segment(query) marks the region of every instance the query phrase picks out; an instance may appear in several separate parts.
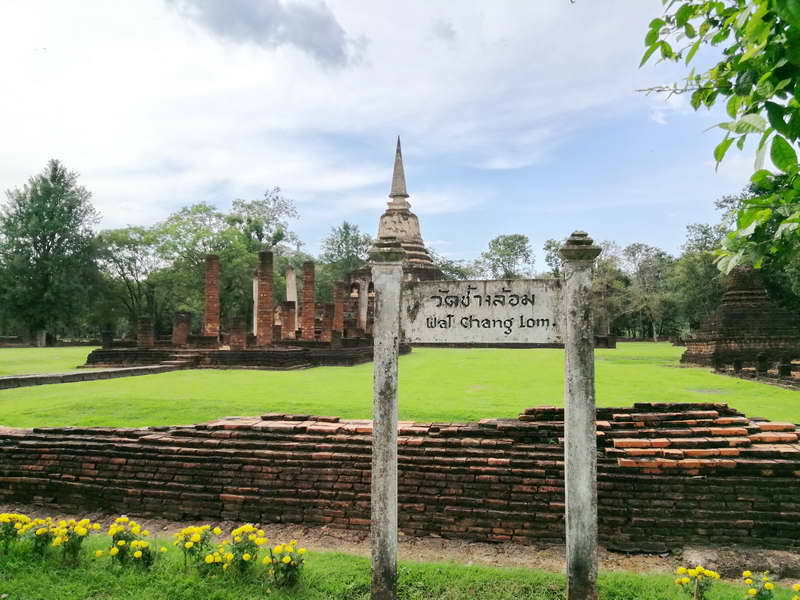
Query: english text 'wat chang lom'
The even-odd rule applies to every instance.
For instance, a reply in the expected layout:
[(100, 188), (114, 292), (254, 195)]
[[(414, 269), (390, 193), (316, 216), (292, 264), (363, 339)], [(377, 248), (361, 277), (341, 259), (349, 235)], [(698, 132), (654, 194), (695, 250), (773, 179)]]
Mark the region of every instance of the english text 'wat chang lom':
[[(150, 317), (139, 318), (136, 344), (115, 341), (111, 332), (104, 334), (103, 347), (89, 354), (87, 366), (151, 365), (159, 363), (177, 368), (188, 367), (293, 369), (322, 365), (354, 365), (372, 360), (372, 332), (374, 309), (374, 293), (370, 265), (350, 272), (344, 280), (335, 282), (332, 303), (317, 302), (315, 291), (316, 268), (313, 261), (305, 261), (299, 274), (289, 265), (285, 272), (285, 302), (275, 302), (273, 252), (264, 250), (259, 253), (259, 263), (253, 275), (252, 290), (252, 313), (231, 319), (228, 324), (221, 320), (220, 290), (220, 272), (226, 268), (217, 255), (206, 255), (204, 278), (204, 309), (201, 332), (191, 332), (192, 313), (180, 312), (175, 313), (171, 335), (159, 335)], [(441, 271), (434, 263), (423, 241), (417, 216), (412, 212), (406, 185), (400, 140), (398, 137), (388, 207), (380, 218), (376, 245), (399, 243), (404, 251), (403, 272), (405, 281), (423, 281), (442, 279)], [(401, 352), (410, 352), (410, 346), (402, 345)]]

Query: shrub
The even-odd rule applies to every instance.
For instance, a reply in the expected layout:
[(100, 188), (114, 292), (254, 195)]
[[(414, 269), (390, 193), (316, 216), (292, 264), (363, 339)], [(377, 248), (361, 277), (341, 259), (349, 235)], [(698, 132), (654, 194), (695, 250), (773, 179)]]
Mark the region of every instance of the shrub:
[(693, 568), (689, 568), (681, 566), (675, 571), (679, 577), (674, 581), (682, 590), (682, 591), (695, 600), (706, 600), (708, 592), (712, 586), (714, 581), (720, 578), (719, 573), (711, 570), (705, 569), (701, 566), (697, 566)]
[(288, 544), (279, 544), (269, 550), (269, 555), (264, 558), (262, 562), (267, 566), (267, 574), (271, 577), (277, 586), (289, 586), (294, 584), (299, 576), (305, 560), (306, 548), (297, 548), (298, 541), (293, 540)]
[(746, 597), (758, 600), (773, 600), (775, 585), (770, 580), (768, 572), (763, 572), (760, 577), (755, 575), (750, 571), (743, 571), (742, 576), (744, 583), (747, 587)]
[(190, 526), (183, 529), (174, 535), (175, 539), (174, 544), (180, 548), (183, 553), (184, 559), (184, 567), (188, 567), (190, 563), (198, 566), (204, 563), (204, 558), (206, 555), (212, 533), (210, 525), (205, 525), (201, 526)]
[(61, 520), (54, 526), (50, 528), (51, 532), (54, 536), (52, 542), (53, 547), (60, 547), (62, 552), (62, 558), (63, 562), (78, 563), (80, 552), (84, 540), (89, 536), (91, 532), (99, 530), (101, 527), (98, 523), (92, 524), (89, 519), (83, 519), (77, 522), (74, 518), (69, 520)]
[[(150, 541), (146, 540), (149, 535), (148, 530), (143, 530), (139, 524), (125, 516), (115, 519), (113, 524), (109, 526), (108, 534), (111, 538), (111, 546), (108, 551), (112, 561), (124, 566), (130, 563), (143, 568), (149, 568), (157, 558)], [(94, 555), (98, 558), (103, 555), (103, 551), (97, 551)], [(166, 551), (166, 547), (162, 547), (161, 552)]]
[(10, 545), (18, 540), (27, 529), (26, 525), (30, 525), (31, 519), (24, 515), (16, 513), (0, 513), (0, 542), (3, 546), (3, 551), (7, 553)]

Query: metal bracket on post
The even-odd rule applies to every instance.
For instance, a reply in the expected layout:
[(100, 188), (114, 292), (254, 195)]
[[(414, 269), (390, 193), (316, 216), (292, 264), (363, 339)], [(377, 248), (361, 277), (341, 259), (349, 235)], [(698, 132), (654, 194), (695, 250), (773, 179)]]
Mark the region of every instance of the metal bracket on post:
[(575, 231), (559, 252), (565, 263), (564, 313), (565, 365), (565, 484), (566, 506), (567, 592), (567, 600), (597, 600), (597, 594), (597, 456), (594, 363), (594, 334), (592, 314), (592, 267), (601, 250), (584, 231)]
[(372, 600), (396, 600), (398, 497), (398, 463), (397, 440), (398, 429), (397, 374), (400, 334), (400, 305), (404, 251), (396, 238), (382, 238), (369, 251), (375, 295), (374, 339), (373, 420), (371, 486), (371, 510)]

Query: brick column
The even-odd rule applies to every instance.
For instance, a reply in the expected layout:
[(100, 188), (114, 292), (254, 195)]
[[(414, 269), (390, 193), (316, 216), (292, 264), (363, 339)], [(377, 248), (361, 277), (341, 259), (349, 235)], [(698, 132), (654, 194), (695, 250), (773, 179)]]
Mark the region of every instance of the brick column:
[(301, 324), (303, 340), (315, 340), (315, 318), (316, 314), (315, 297), (315, 266), (313, 261), (308, 261), (303, 263), (303, 290), (302, 292), (303, 300)]
[(285, 301), (281, 305), (282, 339), (295, 339), (296, 321), (296, 303), (292, 301)]
[(345, 285), (343, 281), (339, 281), (334, 283), (333, 301), (334, 299), (334, 308), (332, 330), (343, 333), (344, 329), (344, 314), (345, 292)]
[(172, 345), (178, 347), (182, 347), (187, 344), (190, 326), (191, 317), (191, 313), (185, 312), (176, 312), (174, 318), (172, 336)]
[(241, 318), (237, 318), (233, 320), (230, 334), (229, 345), (231, 350), (244, 350), (246, 346), (246, 337), (247, 333), (246, 328), (247, 323), (245, 319)]
[(138, 320), (137, 335), (137, 348), (153, 348), (155, 345), (155, 337), (152, 319), (149, 317), (140, 317)]
[(205, 262), (205, 308), (203, 326), (203, 335), (208, 336), (219, 336), (220, 332), (220, 268), (219, 257), (216, 255), (207, 255)]
[(274, 321), (273, 304), (273, 254), (269, 251), (263, 251), (259, 252), (258, 287), (257, 330), (257, 346), (263, 347), (271, 345), (273, 340), (273, 325)]
[(326, 303), (323, 307), (323, 316), (321, 326), (321, 331), (320, 340), (322, 341), (331, 342), (331, 335), (333, 327), (334, 317), (335, 305), (331, 303)]

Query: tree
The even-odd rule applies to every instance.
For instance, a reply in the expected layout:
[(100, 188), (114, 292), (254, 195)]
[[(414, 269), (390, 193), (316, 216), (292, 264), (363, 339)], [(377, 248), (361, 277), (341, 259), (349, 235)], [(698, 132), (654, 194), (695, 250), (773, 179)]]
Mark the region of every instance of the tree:
[(244, 234), (256, 244), (256, 249), (275, 249), (281, 241), (290, 244), (298, 244), (299, 238), (289, 228), (289, 219), (295, 219), (299, 216), (293, 201), (283, 196), (280, 187), (276, 187), (266, 190), (262, 199), (249, 201), (239, 199), (233, 200), (231, 213), (227, 218), (228, 222), (239, 227)]
[[(703, 106), (709, 108), (724, 100), (729, 120), (718, 124), (725, 136), (712, 152), (718, 165), (733, 144), (742, 150), (749, 135), (759, 135), (753, 181), (755, 194), (743, 199), (736, 215), (735, 231), (727, 236), (720, 254), (719, 266), (725, 273), (741, 262), (748, 262), (759, 268), (768, 262), (795, 263), (800, 259), (800, 179), (796, 146), (800, 137), (800, 103), (797, 98), (800, 87), (800, 2), (793, 0), (662, 0), (666, 7), (664, 16), (652, 20), (645, 38), (646, 50), (641, 64), (657, 53), (665, 60), (692, 62), (703, 45), (721, 46), (721, 57), (713, 67), (698, 74), (694, 68), (682, 83), (648, 90), (670, 93), (691, 93), (691, 104), (696, 110)], [(777, 172), (764, 168), (767, 152)]]
[(631, 283), (627, 290), (629, 303), (628, 311), (639, 314), (640, 320), (649, 322), (653, 339), (657, 341), (658, 331), (667, 311), (669, 299), (665, 282), (667, 272), (674, 259), (661, 249), (641, 243), (635, 243), (626, 247), (622, 253), (625, 260)]
[(2, 285), (0, 289), (0, 303), (13, 313), (31, 333), (37, 333), (37, 344), (44, 344), (44, 332), (75, 323), (88, 298), (87, 281), (96, 279), (95, 248), (92, 227), (99, 219), (90, 201), (91, 193), (78, 184), (78, 174), (67, 170), (58, 160), (51, 160), (41, 174), (31, 177), (25, 186), (7, 191), (7, 202), (0, 212), (0, 264), (2, 268)]
[(467, 280), (476, 278), (480, 271), (479, 267), (474, 264), (467, 261), (448, 258), (433, 250), (429, 249), (428, 252), (437, 268), (441, 271), (443, 280)]
[(357, 225), (344, 221), (341, 225), (331, 228), (331, 232), (322, 242), (322, 252), (320, 256), (321, 261), (329, 270), (334, 281), (342, 280), (347, 274), (364, 266), (368, 258), (368, 253), (372, 243), (372, 239), (368, 234), (362, 233)]
[(481, 254), (480, 265), (483, 271), (493, 278), (498, 279), (518, 279), (531, 275), (535, 262), (534, 254), (526, 235), (517, 234), (501, 235), (490, 241), (488, 250)]
[(544, 260), (549, 269), (549, 274), (555, 277), (559, 277), (563, 267), (563, 260), (561, 257), (559, 252), (564, 243), (565, 242), (554, 239), (549, 239), (545, 241), (543, 248), (544, 254)]

